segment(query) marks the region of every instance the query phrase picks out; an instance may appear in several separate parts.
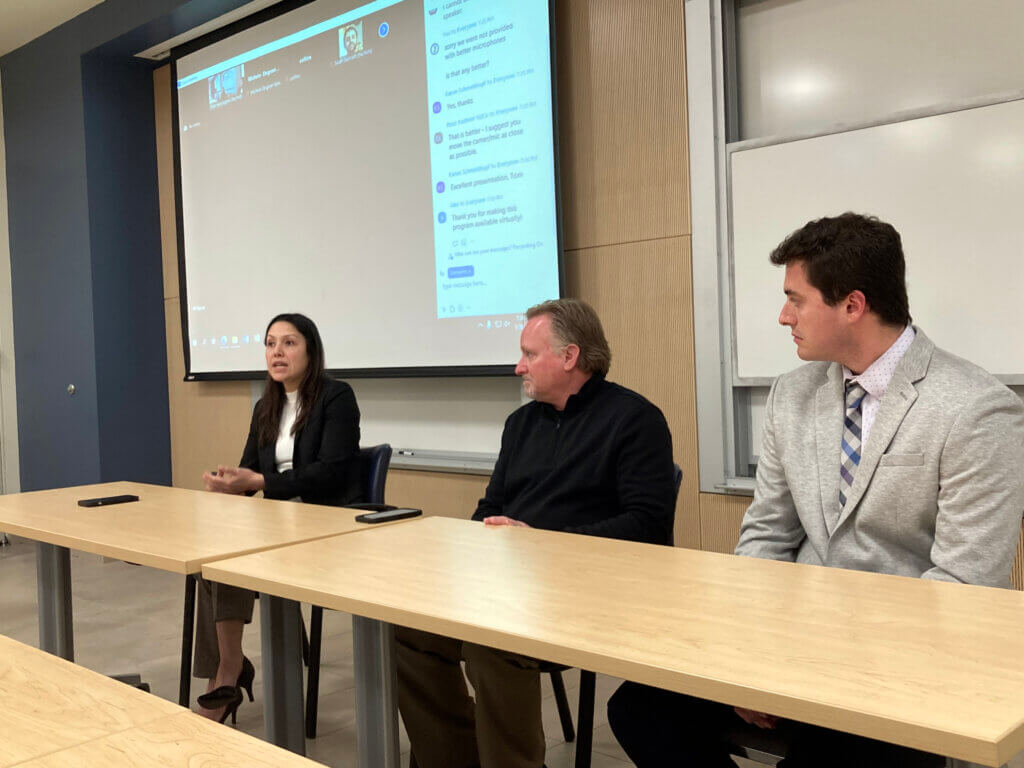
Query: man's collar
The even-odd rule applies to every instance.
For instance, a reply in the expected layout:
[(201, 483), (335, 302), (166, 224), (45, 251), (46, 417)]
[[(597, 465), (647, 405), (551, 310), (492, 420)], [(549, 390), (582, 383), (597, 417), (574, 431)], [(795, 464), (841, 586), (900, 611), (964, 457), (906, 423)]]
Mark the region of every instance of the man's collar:
[(571, 415), (585, 406), (597, 393), (605, 379), (606, 374), (599, 372), (595, 372), (585, 381), (579, 391), (569, 397), (563, 410), (559, 411), (549, 404), (544, 402), (545, 409), (555, 416), (559, 414)]
[(844, 380), (850, 380), (857, 381), (868, 393), (877, 398), (881, 398), (885, 393), (899, 363), (911, 345), (915, 337), (915, 330), (909, 323), (893, 344), (866, 369), (860, 374), (854, 375), (846, 366), (842, 367)]

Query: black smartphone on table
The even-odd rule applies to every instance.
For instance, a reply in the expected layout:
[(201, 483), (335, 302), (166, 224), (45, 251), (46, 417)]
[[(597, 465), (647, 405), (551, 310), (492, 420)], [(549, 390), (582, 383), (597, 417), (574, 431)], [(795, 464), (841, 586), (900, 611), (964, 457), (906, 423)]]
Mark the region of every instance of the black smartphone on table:
[(79, 506), (86, 507), (96, 507), (138, 501), (139, 497), (137, 495), (125, 494), (115, 496), (91, 498), (92, 499), (82, 499), (77, 502)]
[(394, 521), (418, 516), (422, 514), (422, 510), (409, 508), (393, 508), (365, 513), (356, 516), (354, 521), (366, 523), (380, 523)]

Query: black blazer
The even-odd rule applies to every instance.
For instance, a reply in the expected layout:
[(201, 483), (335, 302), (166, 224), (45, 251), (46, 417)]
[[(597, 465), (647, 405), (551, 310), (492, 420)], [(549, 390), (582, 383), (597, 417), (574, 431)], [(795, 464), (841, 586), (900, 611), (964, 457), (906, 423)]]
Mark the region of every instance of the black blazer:
[(259, 447), (257, 432), (257, 416), (262, 400), (255, 407), (246, 445), (239, 465), (263, 474), (265, 481), (264, 497), (270, 499), (288, 499), (298, 496), (308, 503), (340, 506), (359, 501), (363, 494), (358, 458), (360, 431), (359, 423), (360, 415), (353, 391), (347, 383), (331, 379), (325, 379), (320, 393), (303, 428), (295, 434), (292, 470), (277, 472), (275, 455), (276, 441)]

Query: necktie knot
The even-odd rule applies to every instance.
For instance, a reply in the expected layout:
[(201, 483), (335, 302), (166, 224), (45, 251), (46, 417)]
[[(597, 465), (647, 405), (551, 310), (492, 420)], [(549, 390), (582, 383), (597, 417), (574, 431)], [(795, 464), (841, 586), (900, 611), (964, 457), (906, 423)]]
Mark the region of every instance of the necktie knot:
[(845, 401), (847, 413), (851, 410), (860, 410), (863, 399), (866, 395), (866, 390), (856, 381), (850, 380), (846, 382), (845, 393)]

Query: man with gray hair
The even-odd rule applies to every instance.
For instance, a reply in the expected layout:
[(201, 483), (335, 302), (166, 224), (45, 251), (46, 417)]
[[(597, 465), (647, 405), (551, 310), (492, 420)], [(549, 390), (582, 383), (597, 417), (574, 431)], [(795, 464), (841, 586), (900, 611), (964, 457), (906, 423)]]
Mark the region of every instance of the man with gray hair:
[[(612, 358), (599, 318), (590, 306), (575, 299), (560, 299), (530, 308), (521, 338), (522, 355), (515, 371), (523, 379), (524, 393), (534, 401), (511, 413), (505, 424), (499, 457), (485, 494), (472, 518), (493, 526), (524, 526), (662, 544), (671, 543), (675, 501), (671, 436), (661, 411), (640, 395), (605, 379)], [(539, 662), (535, 659), (407, 628), (396, 628), (400, 707), (418, 768), (542, 768), (546, 744), (542, 728)], [(476, 702), (469, 695), (460, 664), (464, 660)]]

